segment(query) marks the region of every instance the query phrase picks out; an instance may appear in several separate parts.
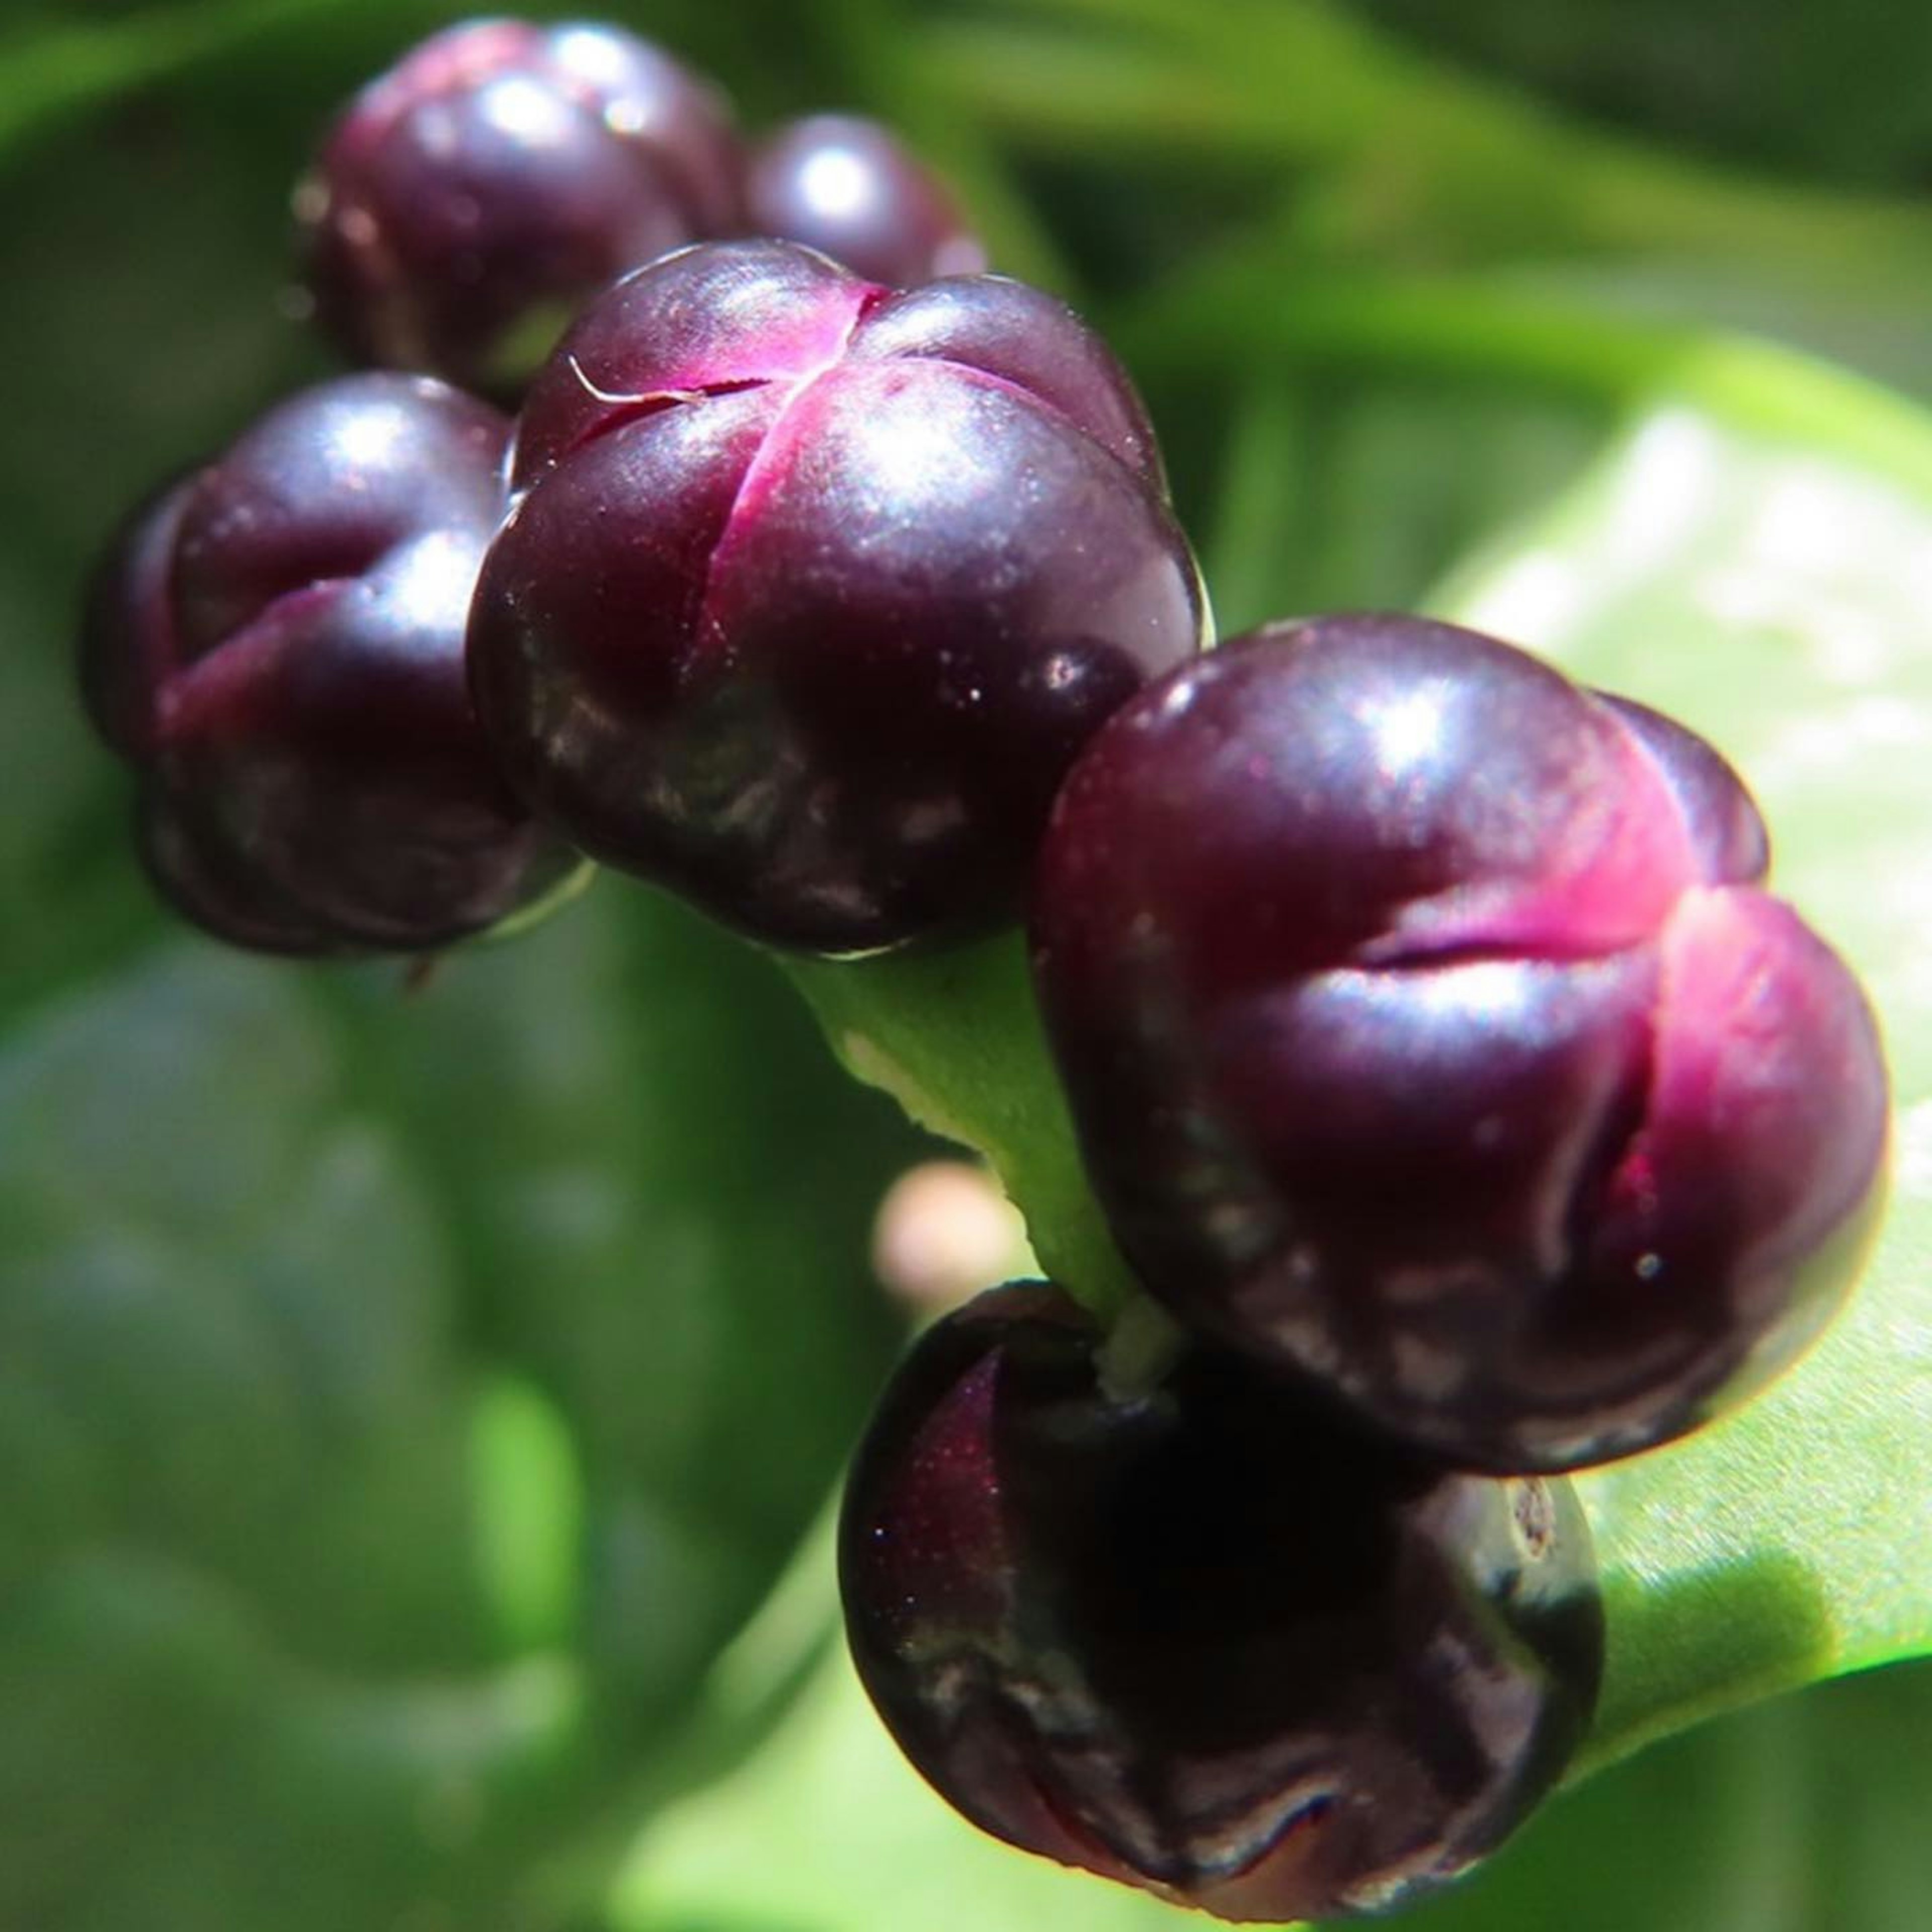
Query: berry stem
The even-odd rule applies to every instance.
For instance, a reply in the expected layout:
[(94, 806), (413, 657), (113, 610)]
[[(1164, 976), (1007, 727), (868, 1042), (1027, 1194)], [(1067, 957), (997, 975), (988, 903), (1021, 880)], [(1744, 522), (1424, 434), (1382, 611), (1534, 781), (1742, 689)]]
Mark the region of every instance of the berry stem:
[(854, 1077), (891, 1095), (918, 1125), (984, 1154), (1027, 1220), (1029, 1238), (1043, 1270), (1103, 1322), (1112, 1323), (1139, 1294), (1088, 1189), (1035, 1008), (1022, 938), (1010, 932), (958, 950), (889, 956), (858, 962), (786, 958), (781, 962), (811, 1006), (836, 1055)]
[(1130, 1406), (1147, 1400), (1157, 1390), (1186, 1347), (1186, 1335), (1179, 1323), (1159, 1304), (1144, 1295), (1136, 1297), (1119, 1310), (1098, 1358), (1099, 1387), (1107, 1400), (1118, 1406)]

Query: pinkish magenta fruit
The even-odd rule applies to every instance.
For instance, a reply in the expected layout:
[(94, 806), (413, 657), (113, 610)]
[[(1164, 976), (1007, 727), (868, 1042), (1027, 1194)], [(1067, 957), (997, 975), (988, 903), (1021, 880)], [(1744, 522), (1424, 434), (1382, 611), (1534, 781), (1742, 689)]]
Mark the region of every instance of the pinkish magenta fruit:
[(1887, 1081), (1874, 1022), (1854, 980), (1788, 908), (1760, 890), (1767, 847), (1748, 794), (1708, 746), (1651, 712), (1577, 690), (1550, 668), (1486, 638), (1413, 618), (1343, 617), (1274, 628), (1237, 641), (1140, 694), (1097, 735), (1068, 778), (1043, 846), (1033, 910), (1036, 980), (1091, 1177), (1125, 1252), (1174, 1312), (1248, 1350), (1318, 1373), (1387, 1426), (1472, 1466), (1508, 1469), (1571, 1468), (1650, 1446), (1728, 1408), (1787, 1364), (1816, 1335), (1845, 1294), (1881, 1192)]
[(1552, 1784), (1588, 1720), (1601, 1670), (1603, 1628), (1588, 1529), (1568, 1483), (1457, 1475), (1336, 1415), (1324, 1398), (1222, 1353), (1194, 1351), (1151, 1390), (1109, 1392), (1096, 1333), (1074, 1305), (1042, 1283), (988, 1293), (926, 1333), (894, 1379), (853, 1467), (841, 1528), (840, 1573), (848, 1636), (860, 1676), (894, 1737), (922, 1774), (969, 1820), (1014, 1845), (1232, 1919), (1283, 1921), (1388, 1906), (1438, 1886), (1498, 1844)]
[(1195, 652), (1204, 623), (1196, 568), (1167, 506), (1150, 430), (1126, 378), (1104, 348), (1064, 307), (1022, 284), (989, 278), (949, 280), (897, 296), (796, 246), (765, 241), (694, 248), (627, 278), (586, 314), (536, 383), (520, 422), (512, 473), (518, 506), (486, 560), (470, 630), (477, 707), (506, 776), (536, 812), (591, 854), (675, 890), (757, 940), (823, 952), (855, 952), (968, 928), (1015, 910), (1058, 781), (1095, 726), (1144, 682)]

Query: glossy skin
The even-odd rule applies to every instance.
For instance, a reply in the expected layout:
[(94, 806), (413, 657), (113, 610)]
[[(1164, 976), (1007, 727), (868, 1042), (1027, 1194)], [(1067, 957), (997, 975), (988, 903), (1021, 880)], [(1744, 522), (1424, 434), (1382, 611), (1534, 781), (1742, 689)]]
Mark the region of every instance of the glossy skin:
[(1196, 1352), (1138, 1401), (1114, 1401), (1102, 1390), (1094, 1329), (1057, 1290), (1034, 1284), (992, 1292), (926, 1332), (892, 1384), (853, 1468), (841, 1530), (841, 1583), (857, 1670), (900, 1747), (943, 1796), (980, 1826), (1022, 1847), (1235, 1920), (1289, 1920), (1391, 1906), (1447, 1880), (1502, 1840), (1553, 1782), (1588, 1722), (1600, 1676), (1603, 1630), (1586, 1525), (1566, 1484), (1456, 1475), (1348, 1424), (1305, 1388), (1276, 1382), (1232, 1357)]
[(751, 158), (746, 178), (746, 220), (753, 234), (784, 238), (818, 249), (868, 280), (904, 289), (941, 277), (977, 274), (988, 266), (986, 250), (942, 183), (880, 124), (860, 117), (820, 114), (790, 123), (766, 138)]
[(357, 96), (332, 130), (296, 198), (309, 282), (322, 324), (352, 356), (372, 364), (429, 371), (488, 393), (515, 394), (580, 305), (622, 273), (696, 238), (733, 232), (741, 221), (742, 152), (722, 95), (653, 46), (614, 26), (484, 20), (453, 26), (424, 41)]
[(507, 422), (494, 410), (429, 379), (372, 374), (310, 389), (273, 410), (208, 467), (172, 486), (130, 519), (98, 574), (83, 634), (82, 688), (97, 728), (144, 776), (140, 844), (151, 874), (178, 910), (220, 938), (255, 950), (294, 953), (429, 948), (488, 927), (550, 890), (576, 857), (533, 826), (490, 768), (469, 704), (463, 653), (464, 619), (483, 550), (502, 512)]
[(470, 625), (471, 675), (478, 710), (506, 776), (536, 812), (588, 852), (674, 890), (761, 942), (826, 953), (855, 953), (971, 927), (1015, 910), (1058, 778), (1096, 724), (1142, 685), (1197, 649), (1204, 620), (1196, 572), (1166, 501), (1151, 432), (1123, 373), (1066, 309), (1023, 285), (990, 278), (951, 280), (896, 296), (800, 248), (764, 241), (694, 248), (627, 278), (584, 316), (534, 386), (520, 423), (512, 475), (518, 506), (487, 559)]
[(1672, 1438), (1736, 1404), (1807, 1346), (1843, 1299), (1881, 1194), (1887, 1082), (1873, 1018), (1851, 975), (1787, 906), (1764, 893), (1765, 832), (1744, 789), (1708, 746), (1643, 709), (1580, 692), (1550, 668), (1490, 640), (1412, 618), (1341, 617), (1244, 638), (1139, 698), (1097, 736), (1067, 781), (1042, 849), (1033, 915), (1035, 979), (1091, 1178), (1129, 1258), (1174, 1312), (1249, 1351), (1318, 1373), (1388, 1427), (1475, 1468), (1553, 1470), (1589, 1465)]

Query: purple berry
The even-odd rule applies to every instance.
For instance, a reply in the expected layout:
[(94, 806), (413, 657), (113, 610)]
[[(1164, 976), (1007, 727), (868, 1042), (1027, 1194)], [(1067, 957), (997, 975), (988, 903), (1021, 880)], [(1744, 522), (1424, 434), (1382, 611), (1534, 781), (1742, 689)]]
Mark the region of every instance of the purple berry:
[(470, 706), (463, 656), (464, 622), (481, 556), (502, 512), (507, 422), (495, 411), (429, 379), (372, 374), (307, 391), (269, 412), (216, 460), (144, 506), (122, 533), (98, 575), (83, 638), (82, 688), (101, 735), (144, 774), (141, 844), (150, 873), (181, 911), (221, 938), (260, 950), (304, 953), (432, 947), (489, 926), (550, 890), (575, 857), (533, 826), (491, 770)]
[(136, 814), (136, 834), (138, 854), (154, 887), (181, 916), (230, 945), (260, 952), (298, 957), (325, 957), (356, 949), (257, 872), (220, 836), (201, 831), (194, 817), (157, 787), (144, 794)]
[(357, 96), (329, 134), (314, 170), (296, 194), (310, 281), (322, 322), (352, 356), (373, 364), (428, 370), (488, 391), (515, 391), (583, 303), (624, 272), (697, 238), (734, 232), (739, 224), (742, 154), (722, 95), (654, 46), (614, 26), (485, 20), (452, 26), (424, 41)]
[(825, 952), (856, 952), (982, 923), (1015, 909), (1058, 779), (1094, 727), (1142, 685), (1196, 650), (1204, 622), (1196, 568), (1166, 505), (1151, 433), (1126, 378), (1100, 344), (1064, 308), (1017, 283), (954, 280), (897, 296), (792, 244), (747, 241), (691, 249), (628, 278), (585, 314), (536, 382), (520, 422), (512, 474), (518, 504), (486, 561), (470, 627), (471, 674), (479, 713), (508, 778), (536, 812), (591, 854), (673, 889), (758, 940)]
[(1852, 976), (1787, 908), (1758, 889), (1767, 858), (1762, 826), (1741, 783), (1708, 746), (1643, 708), (1587, 694), (1522, 652), (1454, 627), (1406, 618), (1345, 616), (1244, 638), (1140, 694), (1097, 735), (1067, 779), (1043, 845), (1034, 903), (1036, 980), (1092, 1180), (1127, 1256), (1175, 1313), (1252, 1352), (1319, 1374), (1388, 1426), (1474, 1467), (1574, 1468), (1666, 1440), (1732, 1406), (1794, 1359), (1843, 1299), (1881, 1192), (1887, 1082), (1874, 1022)]
[(790, 122), (769, 136), (752, 157), (746, 177), (746, 221), (752, 232), (802, 243), (827, 254), (868, 280), (904, 289), (941, 277), (976, 274), (987, 267), (986, 252), (944, 185), (881, 124), (861, 117), (826, 114)]
[(891, 1385), (852, 1470), (841, 1528), (840, 1571), (848, 1634), (858, 1672), (889, 1729), (920, 1772), (971, 1821), (1012, 1844), (1234, 1920), (1285, 1920), (1387, 1906), (1442, 1883), (1501, 1841), (1553, 1783), (1589, 1720), (1601, 1667), (1602, 1624), (1587, 1527), (1567, 1483), (1459, 1475), (1354, 1427), (1304, 1388), (1276, 1382), (1235, 1358), (1194, 1351), (1151, 1393), (1110, 1393), (1099, 1336), (1070, 1301), (1040, 1284), (994, 1291), (926, 1332)]
[(137, 762), (152, 748), (158, 690), (173, 667), (172, 628), (164, 614), (182, 518), (191, 494), (192, 476), (176, 478), (149, 493), (123, 518), (98, 562), (87, 590), (80, 638), (79, 680), (88, 719), (104, 743), (124, 758)]

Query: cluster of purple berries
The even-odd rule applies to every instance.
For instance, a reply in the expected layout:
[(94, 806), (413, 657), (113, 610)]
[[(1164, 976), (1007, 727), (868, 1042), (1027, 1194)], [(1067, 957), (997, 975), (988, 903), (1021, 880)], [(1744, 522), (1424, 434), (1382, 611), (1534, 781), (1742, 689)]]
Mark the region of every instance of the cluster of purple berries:
[[(716, 92), (619, 31), (488, 21), (437, 35), (352, 104), (298, 195), (318, 313), (377, 372), (298, 395), (135, 514), (98, 575), (85, 631), (83, 683), (100, 733), (140, 772), (143, 852), (161, 890), (193, 920), (238, 944), (295, 954), (437, 948), (525, 911), (591, 857), (670, 888), (759, 944), (836, 956), (949, 942), (1028, 916), (1038, 996), (1094, 1188), (1149, 1298), (1109, 1333), (1055, 1287), (1000, 1288), (930, 1329), (890, 1386), (850, 1478), (841, 1546), (848, 1630), (861, 1677), (907, 1754), (970, 1818), (1013, 1844), (1238, 1919), (1380, 1909), (1450, 1876), (1498, 1842), (1555, 1780), (1592, 1714), (1604, 1640), (1587, 1528), (1564, 1472), (1668, 1441), (1726, 1410), (1793, 1359), (1843, 1299), (1882, 1191), (1887, 1084), (1873, 1018), (1845, 967), (1763, 884), (1767, 838), (1740, 780), (1702, 740), (1485, 637), (1409, 617), (1346, 616), (1270, 627), (1210, 651), (1204, 600), (1141, 403), (1106, 347), (1058, 302), (985, 274), (946, 194), (880, 129), (811, 120), (746, 154)], [(573, 310), (511, 419), (440, 377), (501, 390)]]
[(984, 269), (986, 254), (943, 185), (878, 122), (840, 114), (810, 116), (747, 146), (722, 92), (655, 46), (611, 26), (495, 19), (460, 25), (432, 37), (363, 91), (338, 121), (295, 197), (317, 317), (352, 357), (371, 365), (428, 371), (477, 390), (514, 397), (574, 314), (620, 275), (686, 244), (749, 236), (781, 236), (832, 255), (866, 278), (896, 286)]

